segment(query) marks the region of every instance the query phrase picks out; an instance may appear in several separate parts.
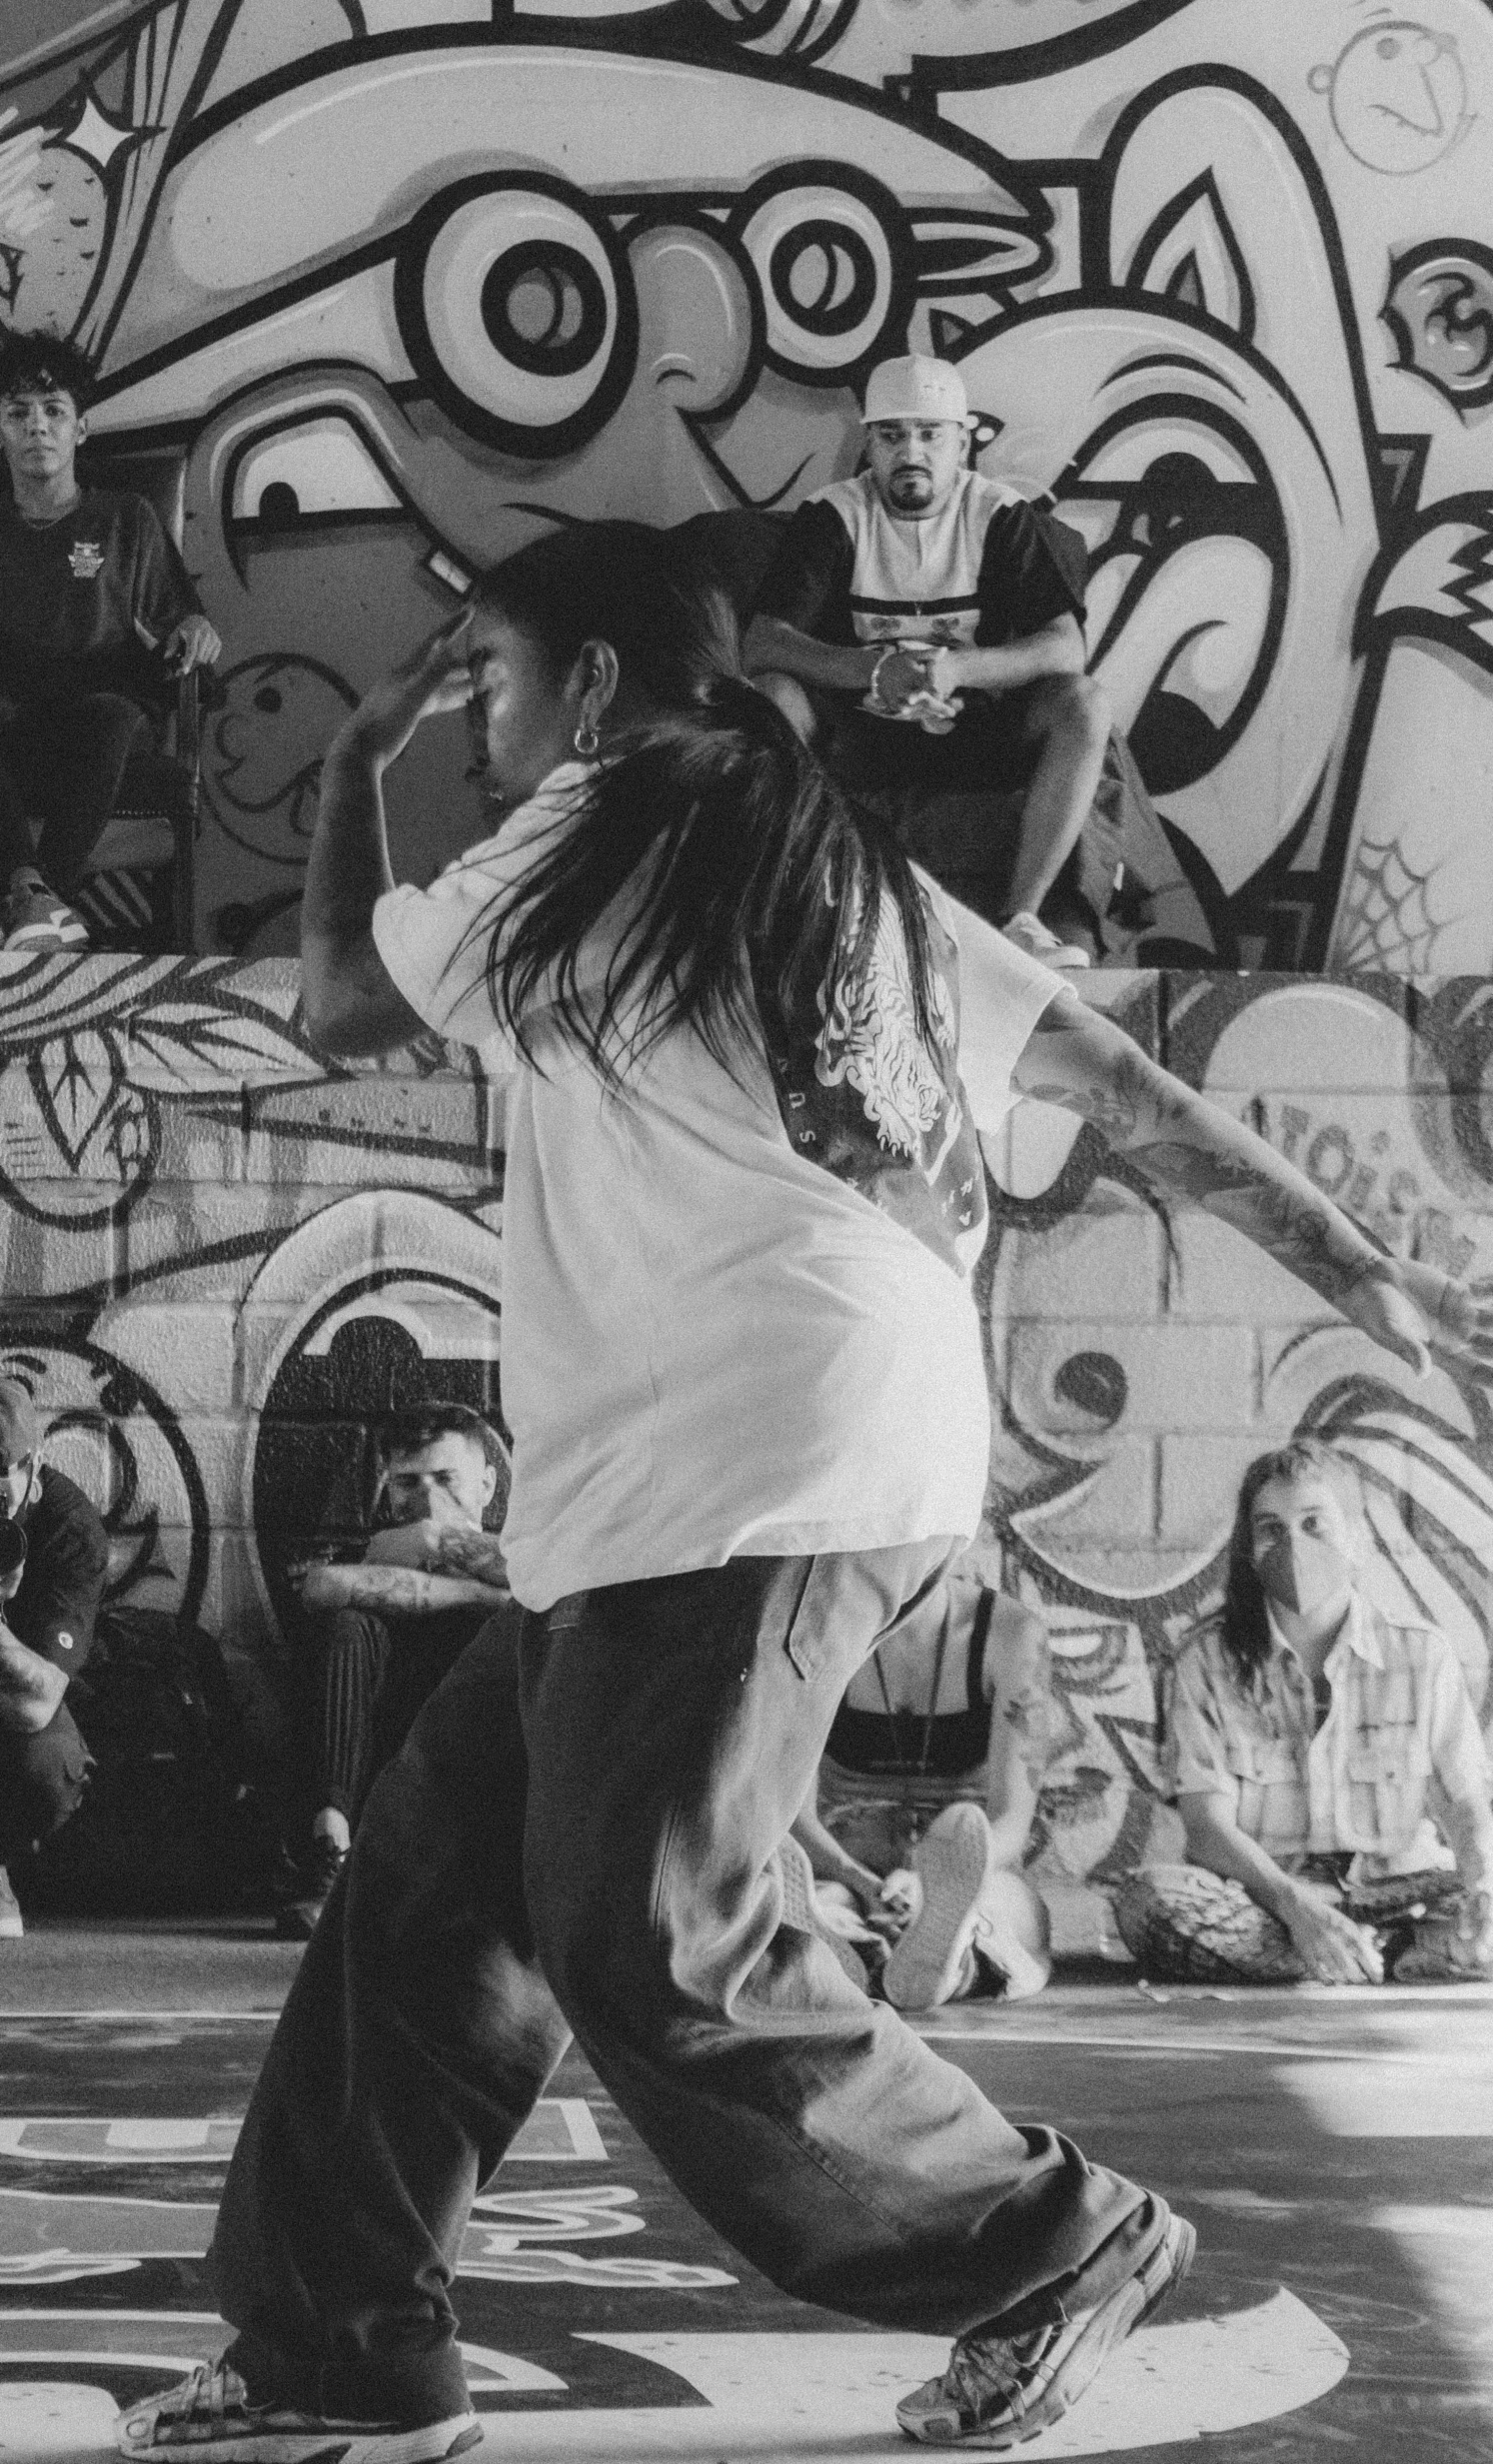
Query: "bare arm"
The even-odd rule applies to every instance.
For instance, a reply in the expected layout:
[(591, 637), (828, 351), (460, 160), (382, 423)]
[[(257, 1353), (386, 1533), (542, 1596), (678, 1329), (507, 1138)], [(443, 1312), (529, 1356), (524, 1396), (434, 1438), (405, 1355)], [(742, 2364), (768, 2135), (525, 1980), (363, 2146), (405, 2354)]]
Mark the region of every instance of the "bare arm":
[(1045, 1627), (1038, 1616), (1003, 1598), (995, 1603), (984, 1649), (993, 1678), (985, 1813), (994, 1839), (994, 1860), (997, 1867), (1019, 1870), (1037, 1806), (1047, 1755), (1050, 1690), (1050, 1658)]
[(4, 1623), (0, 1621), (0, 1729), (15, 1734), (36, 1734), (47, 1727), (60, 1704), (69, 1682), (64, 1672), (23, 1643)]
[(1149, 1059), (1122, 1030), (1063, 990), (1045, 1009), (1016, 1064), (1013, 1078), (1023, 1093), (1077, 1113), (1098, 1126), (1114, 1151), (1125, 1154), (1155, 1186), (1191, 1202), (1251, 1240), (1384, 1347), (1423, 1372), (1429, 1366), (1429, 1341), (1485, 1371), (1493, 1364), (1493, 1305), (1434, 1267), (1384, 1256), (1320, 1190), (1262, 1139)]
[(995, 695), (1052, 675), (1082, 675), (1087, 659), (1082, 630), (1073, 615), (1065, 613), (1031, 634), (1003, 645), (939, 648), (928, 661), (928, 681), (933, 691), (941, 696), (972, 689)]
[(406, 1565), (314, 1565), (307, 1568), (299, 1583), (299, 1595), (304, 1606), (317, 1610), (358, 1609), (399, 1616), (431, 1615), (453, 1608), (476, 1606), (498, 1609), (511, 1599), (507, 1590), (469, 1578), (432, 1573)]
[(302, 990), (309, 1032), (326, 1051), (346, 1055), (379, 1053), (409, 1042), (424, 1024), (391, 979), (373, 941), (372, 918), (376, 901), (394, 885), (388, 854), (383, 775), (427, 715), (462, 705), (469, 693), (464, 642), (471, 612), (465, 611), (456, 622), (443, 628), (366, 696), (334, 738), (323, 762), (317, 815), (303, 894), (301, 929)]
[(1371, 1932), (1304, 1888), (1237, 1826), (1234, 1806), (1226, 1796), (1183, 1792), (1178, 1801), (1190, 1860), (1222, 1876), (1239, 1881), (1254, 1901), (1283, 1924), (1309, 1975), (1328, 1983), (1381, 1982), (1383, 1962)]
[(806, 1851), (816, 1880), (843, 1882), (865, 1904), (875, 1906), (880, 1889), (880, 1876), (847, 1854), (820, 1821), (817, 1809), (818, 1782), (816, 1777), (791, 1828), (792, 1835)]
[(760, 615), (750, 620), (743, 646), (743, 662), (748, 675), (768, 670), (789, 674), (808, 684), (864, 692), (886, 643), (843, 645), (825, 642), (777, 617)]
[(444, 1527), (437, 1535), (432, 1563), (438, 1571), (461, 1575), (506, 1589), (508, 1584), (507, 1566), (500, 1534), (464, 1525)]

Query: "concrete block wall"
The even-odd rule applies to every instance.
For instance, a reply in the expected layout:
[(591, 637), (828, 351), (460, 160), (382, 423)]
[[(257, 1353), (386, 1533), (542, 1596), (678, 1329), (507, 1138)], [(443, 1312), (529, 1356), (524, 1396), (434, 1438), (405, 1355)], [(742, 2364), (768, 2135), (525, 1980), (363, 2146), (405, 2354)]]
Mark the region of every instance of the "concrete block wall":
[[(191, 1617), (221, 1638), (253, 1739), (271, 1765), (280, 1748), (288, 1662), (285, 1568), (311, 1535), (360, 1512), (369, 1419), (423, 1389), (459, 1395), (502, 1419), (502, 1087), (486, 1082), (469, 1052), (432, 1041), (375, 1065), (328, 1065), (308, 1044), (290, 960), (0, 957), (0, 1367), (32, 1382), (45, 1407), (51, 1456), (95, 1497), (112, 1532), (114, 1596)], [(1094, 1937), (1103, 1882), (1175, 1835), (1156, 1793), (1155, 1685), (1168, 1656), (1215, 1595), (1238, 1475), (1256, 1451), (1308, 1426), (1351, 1450), (1367, 1483), (1382, 1598), (1442, 1623), (1483, 1703), (1493, 1600), (1493, 1417), (1483, 1390), (1440, 1369), (1420, 1383), (1226, 1227), (1161, 1204), (1070, 1117), (1024, 1104), (988, 1154), (994, 1224), (978, 1278), (994, 1407), (991, 1476), (978, 1553), (994, 1580), (1045, 1610), (1054, 1640), (1054, 1723), (1036, 1847), (1038, 1873), (1079, 1937)], [(1493, 1017), (1485, 980), (1102, 976), (1088, 990), (1157, 1056), (1273, 1140), (1393, 1249), (1478, 1276), (1493, 1264), (1493, 1152), (1483, 1094)]]

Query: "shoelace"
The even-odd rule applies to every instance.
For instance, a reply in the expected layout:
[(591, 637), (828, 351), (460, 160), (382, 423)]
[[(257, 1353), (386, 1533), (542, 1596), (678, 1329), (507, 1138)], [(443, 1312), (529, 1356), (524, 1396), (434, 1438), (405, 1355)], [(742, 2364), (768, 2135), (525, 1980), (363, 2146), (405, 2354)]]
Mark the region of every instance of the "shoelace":
[(183, 2384), (179, 2401), (168, 2409), (163, 2406), (160, 2418), (163, 2423), (184, 2426), (205, 2417), (211, 2421), (221, 2420), (230, 2413), (246, 2413), (248, 2409), (247, 2386), (237, 2372), (221, 2361), (199, 2364)]
[(969, 2339), (955, 2344), (945, 2376), (945, 2388), (964, 2411), (977, 2418), (991, 2393), (1004, 2397), (1021, 2392), (1033, 2376), (1042, 2377), (1041, 2362), (1054, 2331), (1045, 2325), (1015, 2339)]

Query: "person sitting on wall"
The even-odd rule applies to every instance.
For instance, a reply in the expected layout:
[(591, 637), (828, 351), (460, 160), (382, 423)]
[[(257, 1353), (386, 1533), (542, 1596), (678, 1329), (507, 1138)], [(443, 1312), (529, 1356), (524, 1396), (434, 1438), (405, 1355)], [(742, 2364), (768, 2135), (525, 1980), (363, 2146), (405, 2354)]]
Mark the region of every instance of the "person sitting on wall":
[(1041, 1618), (983, 1585), (975, 1571), (958, 1567), (874, 1651), (846, 1688), (819, 1764), (815, 1796), (793, 1828), (813, 1869), (820, 1925), (850, 1942), (885, 1998), (900, 2008), (921, 2008), (976, 1994), (1026, 1995), (1040, 1990), (1050, 1972), (1047, 1910), (1019, 1871), (1042, 1778), (1049, 1685), (1048, 1646)]
[(98, 1512), (72, 1481), (44, 1462), (34, 1403), (25, 1385), (0, 1377), (0, 1937), (20, 1937), (24, 1921), (8, 1873), (9, 1862), (58, 1831), (78, 1810), (92, 1761), (63, 1697), (88, 1657), (108, 1567), (108, 1541)]
[(398, 1419), (381, 1433), (376, 1526), (356, 1563), (310, 1563), (291, 1571), (307, 1621), (315, 1668), (312, 1848), (303, 1891), (280, 1912), (279, 1929), (295, 1937), (308, 1937), (350, 1848), (353, 1827), (375, 1778), (401, 1747), (416, 1715), (488, 1618), (511, 1601), (499, 1537), (483, 1522), (498, 1492), (503, 1460), (497, 1437), (480, 1414), (459, 1405), (438, 1405)]
[(136, 495), (84, 486), (74, 460), (86, 437), (92, 373), (78, 349), (48, 333), (10, 336), (0, 351), (0, 438), (12, 491), (0, 509), (0, 919), (7, 948), (35, 951), (82, 947), (88, 938), (82, 918), (66, 903), (114, 806), (130, 756), (153, 742), (176, 677), (217, 657), (221, 646), (175, 548), (148, 502)]
[(844, 786), (860, 794), (924, 799), (944, 791), (1022, 790), (1015, 844), (991, 849), (992, 898), (1009, 937), (1051, 965), (1086, 966), (1088, 950), (1059, 942), (1037, 916), (1092, 808), (1110, 735), (1110, 711), (1100, 687), (1086, 676), (1082, 620), (1087, 552), (1077, 534), (968, 465), (971, 420), (959, 372), (937, 359), (915, 356), (883, 362), (869, 374), (863, 409), (867, 468), (818, 491), (796, 510), (758, 597), (744, 648), (747, 668)]
[(1115, 1914), (1122, 1938), (1150, 1976), (1260, 1982), (1310, 1977), (1330, 1984), (1493, 1975), (1493, 1835), (1489, 1763), (1459, 1665), (1448, 1642), (1430, 1625), (1392, 1621), (1369, 1603), (1358, 1586), (1370, 1544), (1357, 1475), (1350, 1463), (1317, 1440), (1298, 1440), (1250, 1465), (1239, 1491), (1222, 1617), (1181, 1651), (1173, 1668), (1164, 1759), (1183, 1822), (1189, 1864), (1146, 1867), (1120, 1887)]

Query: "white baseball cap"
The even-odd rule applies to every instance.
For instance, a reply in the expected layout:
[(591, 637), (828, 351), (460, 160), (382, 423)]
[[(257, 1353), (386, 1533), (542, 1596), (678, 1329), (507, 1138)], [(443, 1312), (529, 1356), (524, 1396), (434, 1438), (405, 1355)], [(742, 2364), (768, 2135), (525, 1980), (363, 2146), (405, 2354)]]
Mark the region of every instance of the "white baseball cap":
[(865, 425), (884, 420), (951, 421), (965, 427), (970, 423), (966, 392), (958, 371), (945, 361), (919, 354), (883, 361), (870, 372), (860, 424)]

